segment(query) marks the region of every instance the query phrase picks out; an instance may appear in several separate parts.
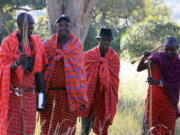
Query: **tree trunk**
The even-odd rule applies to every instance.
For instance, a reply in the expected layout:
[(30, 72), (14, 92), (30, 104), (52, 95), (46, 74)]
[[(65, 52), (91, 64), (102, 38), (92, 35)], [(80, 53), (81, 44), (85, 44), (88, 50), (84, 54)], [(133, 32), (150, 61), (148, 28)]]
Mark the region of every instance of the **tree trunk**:
[(91, 19), (93, 15), (93, 8), (95, 7), (96, 3), (97, 0), (46, 0), (47, 9), (49, 18), (49, 22), (50, 30), (51, 34), (56, 32), (55, 25), (56, 20), (61, 14), (65, 14), (70, 16), (71, 17), (72, 25), (72, 32), (82, 40), (80, 41), (84, 42), (85, 39), (91, 22)]

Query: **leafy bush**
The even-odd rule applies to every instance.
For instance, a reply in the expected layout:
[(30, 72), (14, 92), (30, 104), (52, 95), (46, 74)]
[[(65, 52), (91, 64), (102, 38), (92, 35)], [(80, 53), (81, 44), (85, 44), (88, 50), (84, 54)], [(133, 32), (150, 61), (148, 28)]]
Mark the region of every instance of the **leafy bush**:
[(48, 27), (48, 17), (46, 13), (44, 16), (39, 16), (35, 18), (36, 20), (34, 21), (36, 21), (34, 30), (33, 34), (36, 34), (41, 36), (41, 40), (44, 41), (42, 40), (47, 40), (50, 36), (50, 35)]
[(0, 45), (2, 41), (6, 36), (7, 38), (7, 34), (8, 35), (14, 31), (15, 28), (16, 30), (17, 25), (15, 24), (16, 20), (11, 16), (9, 16), (8, 15), (7, 20), (4, 24), (3, 26), (2, 33), (0, 36)]

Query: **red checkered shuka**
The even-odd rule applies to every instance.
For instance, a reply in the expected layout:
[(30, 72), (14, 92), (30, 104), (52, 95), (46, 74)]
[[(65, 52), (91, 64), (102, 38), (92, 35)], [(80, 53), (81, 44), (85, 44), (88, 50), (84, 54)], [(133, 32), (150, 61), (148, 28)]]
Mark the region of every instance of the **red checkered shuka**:
[[(18, 50), (19, 46), (19, 44), (17, 36), (17, 32), (14, 32), (4, 39), (0, 48), (0, 73), (1, 77), (0, 82), (0, 106), (1, 104), (0, 111), (0, 119), (2, 120), (0, 123), (0, 133), (1, 135), (14, 134), (19, 131), (18, 127), (14, 126), (19, 124), (18, 123), (19, 116), (18, 115), (14, 115), (17, 116), (17, 120), (15, 120), (16, 124), (15, 123), (11, 124), (11, 119), (12, 121), (14, 117), (9, 116), (19, 111), (19, 105), (16, 103), (19, 102), (19, 97), (15, 97), (12, 92), (9, 91), (12, 86), (13, 83), (13, 87), (17, 87), (22, 84), (22, 80), (23, 73), (22, 66), (20, 66), (13, 72), (10, 71), (10, 67), (13, 62), (17, 59), (18, 59), (20, 54)], [(32, 43), (33, 47), (33, 51), (31, 53), (29, 46), (27, 45), (25, 49), (27, 55), (30, 56), (34, 55), (35, 57), (34, 65), (33, 70), (31, 74), (25, 74), (24, 79), (27, 79), (25, 83), (24, 84), (24, 88), (30, 88), (34, 86), (34, 73), (39, 72), (41, 72), (44, 66), (45, 63), (46, 65), (47, 60), (45, 56), (45, 51), (39, 36), (31, 36)], [(26, 122), (27, 124), (27, 129), (28, 127), (27, 133), (31, 133), (33, 134), (35, 128), (33, 129), (35, 126), (33, 122), (33, 116), (31, 121), (30, 124), (27, 117), (29, 112), (31, 114), (34, 116), (35, 108), (35, 95), (32, 91), (31, 93), (26, 93), (25, 95), (28, 95), (28, 98), (25, 96), (25, 100), (29, 99), (23, 103), (28, 105), (24, 108), (24, 114), (27, 115), (26, 117), (22, 117), (24, 121), (20, 123)], [(13, 130), (9, 128), (9, 127), (13, 126)], [(26, 132), (26, 131), (22, 130), (21, 132)]]
[[(48, 94), (46, 110), (40, 113), (41, 123), (41, 135), (49, 135), (53, 134), (60, 135), (64, 134), (73, 135), (75, 134), (75, 130), (77, 117), (77, 112), (70, 112), (68, 106), (67, 95), (66, 90), (56, 89), (58, 90), (52, 89), (54, 90), (49, 89), (51, 90), (48, 90)], [(63, 60), (62, 58), (58, 61), (56, 61), (53, 72), (52, 71), (52, 76), (49, 84), (49, 88), (65, 88), (65, 80), (64, 67)]]
[[(10, 94), (9, 103), (8, 120), (8, 127), (7, 134), (10, 135), (22, 135), (20, 134), (29, 135), (34, 135), (36, 124), (36, 97), (35, 90), (32, 92), (27, 92), (22, 95), (24, 96), (19, 96), (18, 93), (17, 93), (12, 90), (12, 91)], [(22, 110), (21, 105), (23, 105), (23, 109)]]
[(47, 102), (46, 111), (41, 112), (40, 116), (41, 126), (41, 135), (53, 135), (51, 134), (61, 135), (66, 133), (68, 135), (74, 135), (75, 133), (77, 117), (77, 113), (75, 112), (70, 112), (69, 109), (67, 99), (67, 94), (65, 90), (49, 90), (48, 95)]
[(55, 65), (54, 69), (52, 73), (52, 78), (51, 76), (49, 87), (54, 88), (65, 88), (65, 78), (64, 67), (64, 63), (62, 57), (60, 60), (55, 63)]
[[(152, 125), (153, 127), (152, 134), (157, 135), (163, 134), (166, 135), (174, 135), (176, 118), (176, 110), (166, 92), (164, 88), (156, 85), (152, 85)], [(148, 131), (149, 129), (149, 107), (150, 89), (148, 89), (148, 91), (146, 101), (146, 112), (145, 116), (146, 120), (146, 127)], [(159, 80), (159, 73), (157, 65), (154, 64), (152, 72), (152, 77), (157, 80)]]
[(82, 103), (86, 106), (88, 105), (88, 100), (86, 90), (87, 84), (86, 80), (86, 76), (84, 68), (83, 48), (81, 41), (74, 35), (70, 33), (70, 38), (68, 42), (62, 47), (62, 50), (57, 48), (58, 47), (57, 43), (58, 39), (58, 34), (54, 34), (50, 39), (45, 42), (46, 51), (48, 55), (49, 60), (49, 64), (46, 67), (44, 76), (45, 78), (46, 90), (48, 90), (49, 84), (49, 82), (51, 78), (55, 63), (55, 61), (61, 59), (59, 58), (63, 58), (64, 62), (65, 79), (66, 87), (68, 98), (69, 109), (72, 111), (78, 111)]
[[(88, 85), (88, 91), (89, 104), (90, 102), (89, 108), (82, 113), (83, 117), (93, 117), (93, 121), (95, 122), (95, 120), (98, 121), (104, 125), (110, 124), (112, 124), (116, 111), (116, 109), (118, 101), (118, 93), (119, 81), (120, 61), (119, 57), (110, 47), (105, 57), (101, 57), (99, 47), (96, 47), (91, 50), (86, 52), (85, 55), (85, 66), (87, 75)], [(97, 115), (98, 112), (100, 112), (100, 115)]]
[(109, 116), (106, 115), (105, 110), (105, 91), (100, 91), (101, 88), (100, 84), (100, 80), (97, 85), (97, 89), (98, 89), (95, 93), (92, 105), (90, 112), (90, 117), (92, 121), (92, 127), (94, 132), (98, 135), (107, 135), (108, 133), (108, 128), (110, 124)]

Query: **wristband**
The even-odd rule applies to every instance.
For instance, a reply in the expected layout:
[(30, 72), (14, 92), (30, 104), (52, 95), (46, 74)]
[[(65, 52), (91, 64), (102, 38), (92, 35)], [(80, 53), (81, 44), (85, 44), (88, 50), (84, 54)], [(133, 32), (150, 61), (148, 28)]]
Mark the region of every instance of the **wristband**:
[(18, 66), (17, 61), (15, 61), (14, 64), (15, 67), (17, 68), (19, 65)]
[(160, 80), (159, 86), (162, 87), (163, 87), (163, 82)]

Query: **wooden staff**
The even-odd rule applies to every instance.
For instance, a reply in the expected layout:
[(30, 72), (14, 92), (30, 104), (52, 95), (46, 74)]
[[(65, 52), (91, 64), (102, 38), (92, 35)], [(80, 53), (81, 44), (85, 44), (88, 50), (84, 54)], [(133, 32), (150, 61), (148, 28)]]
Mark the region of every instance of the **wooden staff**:
[[(131, 60), (131, 64), (133, 64), (138, 61), (142, 59), (142, 57), (145, 57), (143, 55), (139, 57), (132, 61)], [(152, 53), (155, 52), (161, 48), (163, 46), (161, 45), (149, 51)]]
[[(22, 54), (25, 55), (25, 47), (27, 43), (28, 35), (28, 25), (27, 16), (26, 13), (23, 21), (23, 25), (22, 38), (22, 42), (23, 50)], [(21, 110), (20, 114), (21, 112), (20, 117), (21, 117), (20, 120), (21, 120), (20, 127), (20, 135), (23, 135), (23, 119), (24, 109), (23, 111), (24, 107), (24, 95), (22, 94), (24, 94), (22, 90), (21, 105)], [(22, 84), (21, 88), (24, 88), (24, 71), (23, 69), (22, 77), (23, 81), (22, 79)]]
[[(149, 102), (149, 123), (150, 135), (151, 135), (152, 121), (152, 86), (153, 85), (149, 84), (150, 93)], [(151, 67), (150, 60), (148, 60), (148, 67), (149, 77), (152, 77), (152, 72)]]
[(22, 42), (23, 50), (23, 54), (25, 54), (25, 47), (27, 43), (28, 39), (28, 24), (27, 15), (25, 15), (23, 22), (23, 30), (22, 35), (23, 33), (22, 38)]

